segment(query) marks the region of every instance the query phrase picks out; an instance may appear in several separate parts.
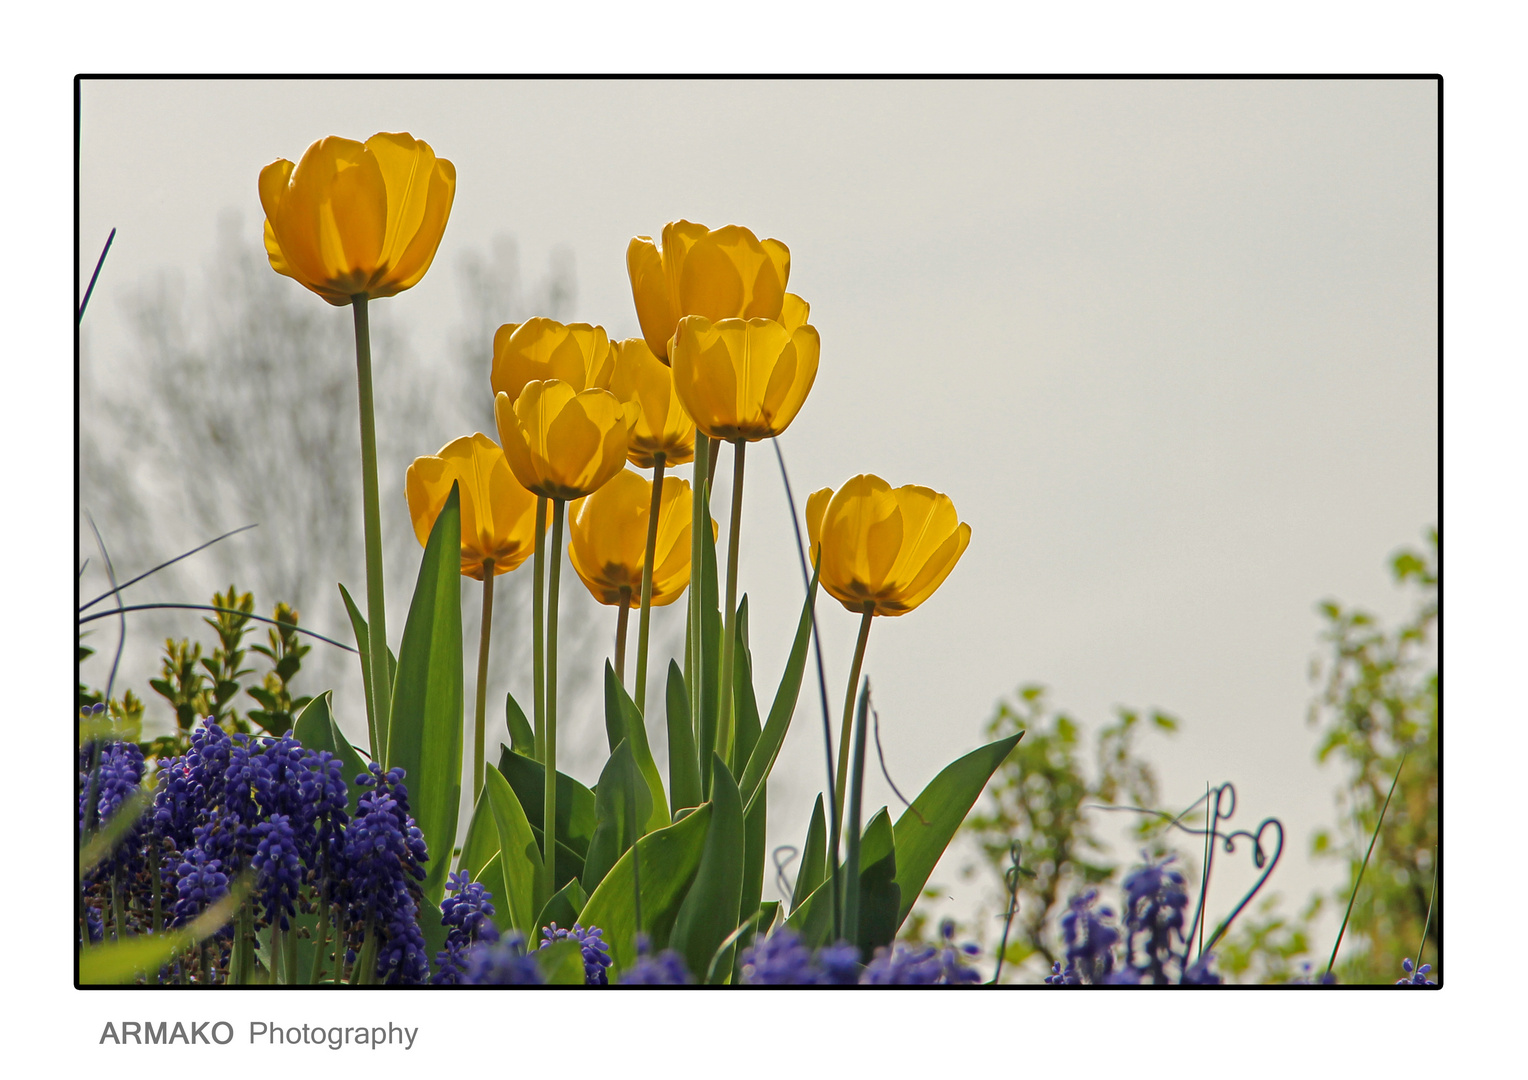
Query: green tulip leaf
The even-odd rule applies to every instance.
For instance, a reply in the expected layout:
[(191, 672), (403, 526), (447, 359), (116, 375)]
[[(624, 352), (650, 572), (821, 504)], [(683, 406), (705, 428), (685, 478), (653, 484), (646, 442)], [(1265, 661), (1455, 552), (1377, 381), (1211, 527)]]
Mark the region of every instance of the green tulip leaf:
[(676, 817), (682, 809), (698, 807), (703, 800), (698, 757), (696, 751), (695, 737), (690, 715), (688, 692), (678, 663), (670, 660), (666, 693), (666, 720), (668, 735), (671, 805), (672, 812)]
[(637, 914), (635, 909), (636, 877), (640, 876), (641, 930), (651, 938), (655, 952), (667, 947), (679, 908), (700, 866), (708, 835), (713, 808), (709, 803), (701, 805), (676, 823), (642, 837), (603, 878), (580, 915), (585, 925), (600, 926), (616, 967), (625, 969), (636, 961)]
[(607, 660), (605, 668), (605, 708), (607, 731), (614, 727), (628, 743), (632, 758), (648, 790), (647, 813), (641, 821), (643, 831), (651, 831), (669, 824), (668, 802), (659, 771), (650, 749), (644, 720), (640, 711), (615, 675), (612, 665)]
[(528, 932), (528, 939), (534, 944), (541, 939), (541, 929), (556, 924), (565, 929), (570, 928), (578, 922), (582, 911), (588, 902), (588, 895), (577, 879), (570, 881), (551, 897), (536, 916), (533, 929)]
[(802, 854), (791, 901), (792, 912), (824, 882), (827, 871), (827, 840), (823, 796), (818, 794)]
[(789, 656), (763, 731), (747, 759), (739, 784), (745, 807), (750, 807), (763, 788), (777, 758), (793, 716), (798, 699), (811, 639), (813, 611), (819, 576), (814, 573)]
[[(744, 870), (739, 911), (740, 923), (745, 923), (735, 949), (739, 953), (751, 943), (755, 926), (747, 921), (757, 912), (761, 900), (765, 875), (767, 812), (766, 798), (762, 792), (745, 814)], [(737, 711), (735, 734), (736, 761), (746, 761), (760, 738), (760, 722), (752, 690), (751, 658), (747, 643), (747, 600), (745, 596), (740, 604), (736, 623), (735, 688)]]
[[(557, 775), (557, 840), (575, 853), (578, 865), (583, 863), (595, 827), (595, 797), (593, 792), (573, 778), (559, 771)], [(498, 767), (515, 792), (533, 829), (540, 833), (544, 809), (544, 767), (541, 763), (502, 746)], [(560, 872), (564, 860), (559, 852), (558, 863)]]
[(386, 768), (402, 767), (411, 810), (431, 854), (423, 889), (427, 904), (438, 907), (443, 895), (455, 838), (461, 786), (464, 694), (462, 650), (459, 491), (456, 483), (435, 522), (427, 542), (403, 634), (394, 682), (390, 727), (386, 740)]
[(623, 739), (612, 752), (601, 774), (596, 791), (596, 825), (580, 878), (586, 890), (593, 890), (625, 851), (643, 834), (652, 811), (652, 799), (648, 787), (633, 758), (630, 742)]
[(568, 939), (531, 952), (539, 967), (546, 985), (585, 985), (585, 969), (581, 945), (577, 940)]
[[(353, 628), (361, 665), (369, 731), (375, 730), (375, 712), (370, 667), (369, 635), (367, 622), (343, 584), (338, 584), (339, 589)], [(395, 678), (397, 662), (394, 652), (389, 645), (388, 652), (389, 667), (387, 685), (392, 686)], [(378, 757), (378, 748), (371, 747), (373, 757)]]
[(898, 884), (901, 892), (898, 926), (905, 920), (945, 850), (994, 772), (1013, 750), (1024, 734), (1020, 732), (978, 748), (945, 767), (923, 790), (898, 820), (894, 829)]
[(484, 795), (490, 807), (498, 839), (500, 875), (505, 892), (494, 896), (509, 911), (509, 925), (532, 936), (537, 928), (534, 924), (536, 882), (543, 871), (540, 848), (518, 798), (499, 770), (489, 767), (485, 772)]
[(876, 948), (890, 945), (901, 923), (900, 909), (901, 891), (897, 881), (896, 855), (892, 823), (886, 808), (882, 807), (871, 819), (864, 832), (860, 847), (861, 862), (857, 944), (861, 950), (862, 957), (868, 960)]
[[(738, 925), (744, 873), (745, 830), (740, 797), (735, 783), (720, 757), (712, 754), (712, 812), (702, 858), (694, 883), (680, 907), (670, 939), (670, 947), (682, 955), (693, 973), (706, 972), (716, 951), (723, 941)], [(721, 981), (730, 979), (732, 966), (729, 960), (722, 968)]]
[(532, 727), (523, 710), (515, 699), (512, 693), (506, 693), (506, 721), (511, 741), (511, 745), (514, 751), (526, 756), (534, 757), (534, 735)]

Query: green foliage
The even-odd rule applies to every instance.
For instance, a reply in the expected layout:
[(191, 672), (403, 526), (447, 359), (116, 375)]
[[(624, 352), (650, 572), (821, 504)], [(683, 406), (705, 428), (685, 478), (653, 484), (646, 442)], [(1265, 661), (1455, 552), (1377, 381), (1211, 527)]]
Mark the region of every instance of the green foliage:
[(260, 704), (261, 708), (248, 710), (248, 718), (272, 735), (283, 735), (292, 728), (296, 717), (312, 699), (306, 696), (293, 697), (290, 684), (300, 668), (302, 659), (313, 647), (301, 643), (295, 629), (300, 614), (286, 604), (278, 602), (272, 616), (279, 625), (268, 630), (269, 645), (254, 644), (251, 650), (267, 657), (272, 662), (272, 670), (265, 675), (262, 686), (248, 688), (246, 692)]
[(206, 675), (202, 670), (202, 649), (199, 643), (193, 644), (187, 638), (180, 641), (166, 638), (160, 678), (151, 680), (149, 686), (169, 702), (174, 712), (178, 731), (183, 734), (188, 733), (198, 720), (210, 713), (210, 694)]
[(400, 646), (394, 677), (389, 728), (384, 742), (386, 767), (403, 766), (411, 809), (431, 853), (439, 853), (428, 865), (423, 891), (429, 905), (438, 905), (444, 893), (451, 860), (445, 856), (455, 839), (461, 789), (464, 698), (462, 647), (459, 494), (454, 484), (428, 538)]
[(1347, 882), (1331, 896), (1340, 911), (1347, 903), (1391, 784), (1399, 770), (1401, 775), (1356, 899), (1335, 972), (1346, 983), (1391, 983), (1399, 976), (1402, 958), (1434, 964), (1433, 977), (1441, 976), (1441, 928), (1436, 909), (1427, 930), (1423, 959), (1417, 958), (1430, 901), (1438, 842), (1438, 675), (1433, 633), (1438, 614), (1438, 541), (1436, 529), (1429, 529), (1423, 550), (1403, 550), (1390, 559), (1395, 583), (1413, 593), (1413, 610), (1404, 622), (1387, 630), (1374, 615), (1328, 600), (1318, 606), (1326, 624), (1322, 637), (1327, 652), (1313, 665), (1313, 680), (1320, 686), (1308, 720), (1320, 729), (1317, 760), (1339, 764), (1345, 779), (1337, 798), (1338, 819), (1345, 827), (1318, 833), (1312, 842), (1316, 857), (1340, 860), (1348, 866)]
[(210, 658), (199, 661), (210, 677), (208, 692), (208, 713), (229, 730), (248, 732), (248, 724), (231, 705), (241, 687), (240, 680), (252, 671), (242, 667), (246, 655), (242, 643), (250, 622), (248, 615), (254, 611), (254, 601), (251, 593), (240, 595), (231, 584), (226, 594), (213, 593), (211, 605), (221, 609), (212, 617), (202, 620), (214, 629), (219, 642)]
[[(1166, 713), (1118, 709), (1114, 723), (1097, 732), (1092, 772), (1086, 769), (1080, 724), (1067, 714), (1050, 710), (1042, 686), (1022, 685), (1014, 702), (1003, 701), (985, 729), (991, 737), (1023, 732), (1025, 737), (998, 768), (987, 788), (989, 798), (965, 823), (964, 830), (978, 842), (987, 863), (1001, 880), (1009, 867), (1011, 843), (1020, 842), (1024, 866), (1034, 875), (1020, 878), (1017, 912), (1004, 962), (1016, 965), (1035, 955), (1048, 967), (1061, 957), (1055, 923), (1067, 898), (1076, 889), (1109, 880), (1118, 868), (1098, 834), (1088, 804), (1155, 806), (1157, 787), (1154, 771), (1135, 751), (1135, 740), (1145, 729), (1173, 733), (1179, 723)], [(1143, 816), (1137, 830), (1144, 836), (1153, 823)], [(1000, 910), (1008, 908), (1005, 887)]]
[(1244, 912), (1233, 931), (1215, 946), (1215, 968), (1229, 983), (1286, 984), (1307, 975), (1295, 961), (1309, 961), (1311, 942), (1307, 925), (1322, 905), (1318, 895), (1300, 918), (1292, 919), (1279, 913), (1280, 897), (1276, 893), (1259, 900), (1256, 913)]

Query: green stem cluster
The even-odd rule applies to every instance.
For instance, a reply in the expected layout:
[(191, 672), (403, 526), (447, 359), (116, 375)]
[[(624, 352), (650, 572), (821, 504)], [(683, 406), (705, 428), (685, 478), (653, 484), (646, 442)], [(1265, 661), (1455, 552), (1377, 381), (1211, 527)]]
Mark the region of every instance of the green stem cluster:
[(665, 456), (660, 453), (654, 456), (652, 493), (643, 567), (634, 696), (635, 702), (645, 718), (648, 648), (649, 640), (652, 585), (665, 465)]
[(491, 636), (494, 583), (494, 559), (488, 558), (483, 561), (483, 595), (477, 675), (475, 710), (472, 784), (475, 802), (481, 793), (484, 780), (484, 747), (486, 736), (486, 701), (488, 662)]

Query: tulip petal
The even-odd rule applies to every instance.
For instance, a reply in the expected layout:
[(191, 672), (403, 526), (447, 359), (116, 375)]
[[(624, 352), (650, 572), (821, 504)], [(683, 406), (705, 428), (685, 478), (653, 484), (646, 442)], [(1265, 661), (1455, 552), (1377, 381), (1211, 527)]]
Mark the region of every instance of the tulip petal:
[(628, 271), (643, 337), (655, 355), (667, 359), (669, 341), (679, 318), (658, 248), (650, 237), (634, 237), (629, 245), (627, 255)]
[(823, 488), (809, 495), (806, 503), (805, 516), (807, 526), (809, 551), (815, 551), (821, 540), (823, 517), (833, 494), (833, 488)]
[(921, 571), (905, 588), (900, 600), (901, 610), (884, 612), (893, 615), (902, 614), (918, 606), (932, 594), (945, 580), (969, 544), (971, 533), (970, 525), (962, 523), (931, 555)]
[(395, 266), (420, 227), (429, 201), (429, 187), (436, 160), (433, 151), (428, 145), (406, 133), (384, 133), (374, 135), (364, 143), (368, 154), (375, 160), (383, 182), (386, 203), (385, 218), (385, 241), (379, 257), (383, 268)]
[[(696, 241), (685, 256), (679, 272), (677, 294), (678, 306), (683, 314), (701, 315), (714, 322), (740, 316), (749, 300), (744, 281), (744, 268), (738, 264), (747, 257), (747, 241), (740, 234), (748, 232), (734, 227), (710, 233)], [(747, 262), (762, 261), (762, 250), (757, 260)]]
[(448, 160), (437, 158), (429, 178), (427, 196), (422, 217), (408, 244), (389, 272), (389, 295), (411, 288), (420, 281), (432, 264), (444, 232), (454, 201), (456, 174), (454, 164)]
[(810, 313), (810, 306), (804, 299), (794, 293), (785, 293), (779, 320), (788, 330), (793, 332), (808, 322)]

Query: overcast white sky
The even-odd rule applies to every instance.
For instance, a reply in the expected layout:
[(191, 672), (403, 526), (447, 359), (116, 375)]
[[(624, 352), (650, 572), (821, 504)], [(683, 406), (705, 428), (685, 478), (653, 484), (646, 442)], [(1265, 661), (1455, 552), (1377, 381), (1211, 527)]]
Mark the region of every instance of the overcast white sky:
[[(1313, 604), (1325, 596), (1400, 615), (1384, 562), (1438, 519), (1437, 90), (1433, 81), (1167, 82), (434, 82), (88, 82), (83, 89), (79, 210), (82, 264), (87, 275), (109, 227), (120, 230), (91, 307), (93, 363), (126, 353), (121, 299), (149, 275), (171, 269), (193, 276), (211, 253), (219, 212), (236, 207), (251, 238), (262, 225), (255, 177), (275, 157), (296, 159), (315, 137), (407, 129), (457, 164), (459, 191), (435, 268), (416, 289), (386, 302), (394, 322), (407, 328), (425, 380), (457, 317), (455, 256), (504, 232), (516, 236), (528, 278), (561, 246), (574, 255), (580, 319), (604, 324), (616, 338), (638, 333), (623, 260), (627, 240), (676, 218), (745, 225), (792, 248), (791, 289), (807, 298), (824, 345), (818, 383), (782, 443), (799, 497), (863, 471), (948, 492), (974, 536), (961, 564), (923, 609), (874, 625), (868, 658), (891, 774), (909, 795), (980, 737), (996, 702), (1024, 681), (1048, 684), (1053, 701), (1096, 728), (1119, 705), (1164, 708), (1184, 721), (1175, 740), (1147, 740), (1169, 806), (1190, 802), (1208, 781), (1237, 783), (1243, 824), (1278, 814), (1291, 832), (1274, 888), (1295, 900), (1336, 875), (1306, 858), (1310, 830), (1331, 820), (1334, 776), (1313, 765), (1307, 668), (1320, 626)], [(773, 456), (762, 445), (750, 455), (740, 587), (750, 594), (758, 683), (772, 691), (798, 610), (799, 579)], [(771, 842), (799, 844), (822, 771), (816, 696), (806, 694), (771, 788)], [(828, 599), (821, 609), (832, 701), (840, 701), (857, 620)], [(391, 625), (401, 628), (407, 597), (393, 595)], [(869, 806), (893, 800), (875, 776)]]

